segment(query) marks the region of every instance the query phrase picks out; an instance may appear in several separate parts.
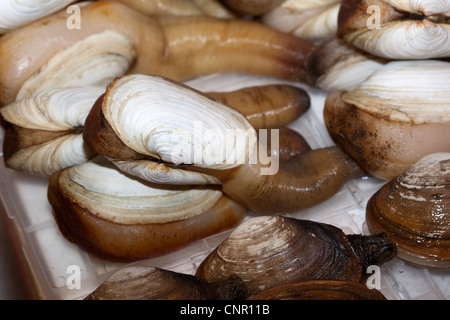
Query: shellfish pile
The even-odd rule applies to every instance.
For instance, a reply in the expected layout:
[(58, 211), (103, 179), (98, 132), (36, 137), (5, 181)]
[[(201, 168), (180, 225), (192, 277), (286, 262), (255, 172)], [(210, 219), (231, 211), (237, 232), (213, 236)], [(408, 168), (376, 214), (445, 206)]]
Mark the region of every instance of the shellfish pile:
[[(396, 256), (412, 263), (434, 268), (449, 269), (450, 197), (450, 61), (450, 0), (341, 0), (295, 0), (237, 1), (58, 1), (43, 2), (5, 1), (0, 4), (0, 111), (5, 131), (3, 148), (6, 167), (48, 179), (48, 199), (61, 235), (86, 252), (102, 259), (129, 263), (173, 253), (194, 242), (227, 230), (232, 233), (207, 256), (192, 276), (150, 266), (124, 268), (103, 283), (88, 299), (385, 299), (382, 294), (364, 286), (366, 267), (382, 264)], [(346, 234), (336, 226), (288, 217), (323, 203), (337, 194), (348, 181), (370, 176), (387, 182), (367, 204), (368, 235)], [(313, 149), (302, 135), (288, 127), (310, 109), (311, 99), (305, 87), (326, 91), (322, 118), (334, 146)], [(242, 88), (228, 92), (203, 92), (187, 85), (187, 80), (216, 73), (236, 73), (274, 78), (277, 84)], [(69, 7), (81, 13), (78, 26), (68, 25)], [(263, 130), (269, 137), (257, 134)]]

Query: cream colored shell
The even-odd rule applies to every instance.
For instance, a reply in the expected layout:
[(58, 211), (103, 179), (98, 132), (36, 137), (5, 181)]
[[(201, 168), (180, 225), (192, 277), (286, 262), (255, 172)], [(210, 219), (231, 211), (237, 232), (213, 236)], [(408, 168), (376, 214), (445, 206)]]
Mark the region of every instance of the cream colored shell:
[(62, 9), (68, 5), (75, 2), (75, 0), (2, 0), (0, 3), (0, 34), (4, 33), (17, 28)]
[(119, 170), (110, 162), (100, 156), (98, 156), (91, 161), (66, 169), (62, 174), (60, 179), (67, 192), (77, 199), (93, 214), (103, 219), (117, 223), (126, 224), (166, 223), (189, 218), (202, 213), (211, 208), (223, 194), (220, 190), (204, 188), (182, 187), (170, 187), (155, 185), (128, 175)]
[(416, 124), (431, 123), (450, 124), (450, 63), (441, 61), (429, 60), (425, 61), (393, 61), (379, 68), (369, 77), (355, 89), (344, 94), (342, 98), (346, 103), (355, 105), (367, 112), (387, 120)]
[[(450, 56), (450, 25), (448, 21), (450, 18), (450, 0), (386, 0), (384, 1), (392, 5), (400, 11), (418, 15), (423, 15), (423, 19), (408, 19), (388, 22), (373, 28), (362, 27), (357, 30), (352, 31), (345, 35), (345, 39), (359, 48), (380, 57), (391, 59), (430, 59)], [(446, 18), (446, 22), (441, 19), (435, 19), (440, 16)]]
[(107, 30), (101, 33), (91, 35), (56, 54), (43, 66), (23, 84), (16, 97), (16, 100), (23, 99), (33, 94), (49, 88), (76, 86), (99, 86), (106, 87), (113, 79), (124, 74), (129, 68), (136, 56), (134, 46), (128, 38), (114, 31)]
[(290, 33), (304, 39), (314, 41), (334, 36), (337, 30), (338, 16), (341, 0), (321, 0), (315, 1), (309, 0), (305, 1), (301, 0), (287, 0), (278, 7), (267, 13), (261, 17), (263, 23), (284, 32)]
[[(69, 88), (56, 88), (45, 90), (26, 99), (16, 101), (0, 110), (2, 117), (8, 122), (23, 128), (50, 131), (70, 131), (76, 128), (82, 128), (89, 111), (96, 100), (105, 90), (100, 87), (71, 87)], [(81, 134), (70, 133), (56, 139), (20, 150), (8, 158), (6, 164), (11, 168), (34, 175), (47, 176), (58, 170), (87, 161), (94, 156), (94, 152), (85, 144)]]
[(103, 104), (103, 112), (106, 119), (123, 143), (139, 153), (152, 156), (165, 162), (176, 164), (193, 164), (200, 167), (219, 169), (227, 169), (236, 167), (244, 163), (252, 154), (256, 141), (256, 133), (254, 129), (242, 114), (193, 90), (189, 87), (178, 84), (162, 77), (143, 75), (128, 75), (117, 80), (110, 88)]

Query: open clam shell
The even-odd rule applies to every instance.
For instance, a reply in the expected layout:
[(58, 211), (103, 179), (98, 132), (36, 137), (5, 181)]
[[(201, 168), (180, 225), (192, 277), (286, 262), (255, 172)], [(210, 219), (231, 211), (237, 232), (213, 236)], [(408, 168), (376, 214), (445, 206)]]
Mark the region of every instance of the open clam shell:
[(445, 268), (450, 268), (450, 161), (450, 153), (437, 153), (426, 156), (397, 177), (391, 180), (372, 196), (367, 205), (366, 219), (369, 229), (373, 232), (387, 232), (398, 247), (398, 256), (410, 262), (428, 267)]

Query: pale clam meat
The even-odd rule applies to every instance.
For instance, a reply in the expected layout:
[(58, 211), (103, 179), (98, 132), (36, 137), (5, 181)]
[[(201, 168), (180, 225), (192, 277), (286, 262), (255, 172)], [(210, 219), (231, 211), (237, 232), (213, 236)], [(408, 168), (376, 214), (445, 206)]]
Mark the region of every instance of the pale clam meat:
[(100, 86), (106, 88), (115, 78), (124, 74), (130, 67), (136, 57), (136, 53), (133, 45), (129, 39), (117, 32), (108, 30), (103, 32), (89, 36), (66, 49), (60, 51), (51, 58), (36, 72), (27, 80), (23, 84), (16, 97), (16, 101), (26, 98), (35, 93), (51, 88), (78, 86)]
[(397, 177), (391, 180), (372, 196), (367, 205), (366, 218), (369, 229), (374, 232), (387, 232), (398, 246), (398, 256), (403, 259), (412, 263), (428, 267), (449, 269), (450, 265), (449, 247), (450, 243), (450, 153), (434, 153), (424, 157)]
[(196, 271), (196, 275), (210, 281), (215, 281), (226, 278), (232, 274), (236, 274), (246, 282), (250, 294), (253, 295), (282, 283), (290, 281), (302, 281), (318, 279), (360, 281), (368, 265), (375, 264), (380, 264), (390, 259), (395, 255), (396, 249), (390, 239), (383, 234), (378, 234), (370, 236), (350, 235), (345, 235), (342, 230), (331, 225), (305, 220), (300, 220), (277, 215), (254, 217), (243, 222), (212, 252), (205, 258)]
[[(358, 1), (344, 0), (339, 14), (338, 25), (338, 35), (350, 43), (361, 49), (377, 56), (389, 59), (427, 59), (448, 57), (450, 53), (450, 0), (416, 0), (412, 1), (392, 0), (362, 0)], [(367, 14), (372, 8), (372, 16)]]
[(104, 88), (87, 86), (85, 87), (73, 87), (48, 89), (13, 103), (0, 109), (0, 113), (6, 122), (6, 131), (4, 143), (4, 153), (6, 166), (20, 171), (35, 175), (48, 176), (60, 169), (85, 162), (94, 156), (95, 152), (85, 144), (81, 133), (86, 118), (92, 106), (99, 96), (104, 92)]
[(117, 169), (112, 163), (101, 156), (97, 156), (91, 161), (55, 172), (49, 179), (48, 198), (53, 210), (53, 214), (60, 230), (65, 237), (88, 252), (110, 260), (121, 261), (130, 261), (162, 255), (181, 248), (192, 242), (235, 226), (243, 217), (246, 212), (244, 208), (228, 198), (217, 188), (208, 188), (180, 187), (155, 185), (128, 175)]
[(428, 60), (392, 61), (381, 67), (353, 90), (347, 91), (335, 91), (329, 94), (325, 102), (324, 117), (327, 128), (334, 141), (339, 145), (369, 173), (383, 179), (391, 179), (401, 173), (414, 163), (427, 154), (438, 152), (450, 152), (450, 145), (446, 139), (450, 134), (450, 88), (448, 80), (450, 76), (450, 63), (442, 61)]
[(33, 22), (33, 21), (48, 15), (61, 9), (72, 3), (77, 2), (74, 0), (4, 0), (0, 2), (0, 34), (4, 33), (22, 26), (29, 23)]

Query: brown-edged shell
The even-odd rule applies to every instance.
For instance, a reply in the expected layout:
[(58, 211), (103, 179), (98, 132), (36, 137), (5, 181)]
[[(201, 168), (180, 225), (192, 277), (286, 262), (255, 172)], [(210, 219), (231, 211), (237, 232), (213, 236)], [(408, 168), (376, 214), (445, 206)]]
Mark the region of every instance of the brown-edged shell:
[(389, 234), (393, 241), (397, 244), (399, 257), (411, 262), (429, 267), (444, 268), (450, 268), (450, 153), (436, 153), (424, 157), (419, 161), (397, 177), (389, 181), (372, 196), (367, 205), (366, 219), (369, 229), (374, 232), (385, 232)]
[(225, 279), (232, 274), (236, 274), (246, 282), (250, 294), (254, 294), (284, 282), (296, 280), (329, 279), (345, 280), (358, 282), (362, 280), (367, 265), (380, 263), (389, 259), (395, 254), (395, 248), (388, 238), (381, 235), (363, 237), (358, 235), (349, 236), (345, 235), (342, 230), (334, 226), (317, 222), (275, 215), (250, 218), (237, 227), (217, 248), (206, 257), (197, 270), (196, 275), (210, 281), (217, 281)]
[(264, 290), (250, 298), (250, 300), (386, 300), (386, 297), (379, 291), (375, 289), (371, 289), (364, 284), (351, 281), (331, 280), (311, 280), (309, 281), (293, 281), (281, 284), (277, 286)]
[(247, 289), (243, 281), (236, 276), (231, 276), (224, 281), (216, 283), (210, 283), (203, 279), (190, 275), (151, 266), (129, 266), (123, 268), (116, 272), (105, 281), (95, 290), (84, 299), (87, 300), (228, 300), (243, 299), (247, 297)]

